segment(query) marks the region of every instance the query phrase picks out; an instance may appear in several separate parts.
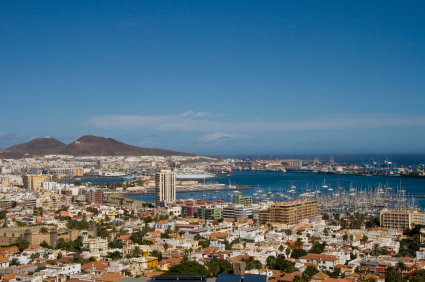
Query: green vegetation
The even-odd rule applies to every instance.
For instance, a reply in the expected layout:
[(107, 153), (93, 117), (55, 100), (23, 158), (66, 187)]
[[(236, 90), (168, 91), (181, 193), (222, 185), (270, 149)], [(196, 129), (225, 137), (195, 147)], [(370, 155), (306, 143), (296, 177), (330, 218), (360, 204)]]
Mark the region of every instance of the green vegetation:
[(189, 262), (183, 262), (177, 265), (170, 267), (168, 271), (161, 275), (205, 275), (208, 277), (212, 277), (212, 273), (208, 270), (202, 265), (196, 262), (192, 261), (187, 261)]
[(108, 252), (106, 257), (109, 258), (111, 258), (113, 260), (117, 260), (121, 259), (122, 255), (120, 251), (116, 251), (112, 252)]
[(241, 260), (246, 263), (246, 270), (257, 269), (261, 269), (262, 267), (262, 265), (260, 261), (254, 259), (254, 257), (250, 256), (249, 258), (243, 259)]
[(221, 273), (227, 274), (231, 274), (233, 273), (233, 269), (232, 265), (228, 260), (220, 259), (213, 257), (209, 263), (207, 263), (207, 267), (208, 269), (211, 273), (213, 277), (219, 277), (217, 276)]
[(308, 254), (308, 252), (302, 249), (296, 249), (294, 250), (293, 250), (291, 254), (291, 258), (293, 258), (297, 259)]
[(287, 261), (283, 255), (278, 255), (278, 257), (270, 256), (268, 257), (266, 261), (268, 268), (278, 270), (280, 270), (284, 272), (290, 273), (294, 272), (298, 270), (295, 266), (295, 263), (288, 261)]

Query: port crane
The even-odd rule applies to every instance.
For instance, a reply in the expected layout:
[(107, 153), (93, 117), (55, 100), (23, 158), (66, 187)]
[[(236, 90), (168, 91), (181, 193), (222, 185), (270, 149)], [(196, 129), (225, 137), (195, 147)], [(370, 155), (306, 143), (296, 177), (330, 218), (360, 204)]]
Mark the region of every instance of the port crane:
[(362, 165), (364, 167), (365, 167), (367, 173), (370, 174), (374, 174), (378, 173), (385, 174), (389, 174), (392, 172), (394, 172), (394, 168), (397, 163), (395, 163), (390, 160), (386, 157), (385, 157), (383, 161), (376, 160), (373, 158), (371, 158), (367, 161), (365, 163), (361, 157)]

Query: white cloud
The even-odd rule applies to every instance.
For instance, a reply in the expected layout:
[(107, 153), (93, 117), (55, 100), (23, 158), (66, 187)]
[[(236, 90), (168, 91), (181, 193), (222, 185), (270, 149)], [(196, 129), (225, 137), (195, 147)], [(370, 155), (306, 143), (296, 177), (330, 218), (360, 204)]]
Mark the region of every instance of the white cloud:
[(363, 128), (397, 127), (412, 126), (425, 126), (425, 116), (415, 116), (399, 114), (388, 114), (384, 113), (368, 114), (337, 114), (321, 116), (311, 119), (282, 121), (282, 120), (272, 121), (256, 120), (244, 122), (240, 122), (227, 120), (218, 120), (210, 114), (190, 111), (179, 115), (150, 115), (142, 116), (138, 115), (124, 116), (94, 116), (87, 123), (99, 128), (111, 129), (112, 128), (124, 128), (139, 129), (144, 128), (163, 131), (171, 131), (175, 130), (179, 131), (196, 132), (222, 132), (231, 134), (238, 133), (261, 132), (287, 131), (310, 130), (358, 129)]

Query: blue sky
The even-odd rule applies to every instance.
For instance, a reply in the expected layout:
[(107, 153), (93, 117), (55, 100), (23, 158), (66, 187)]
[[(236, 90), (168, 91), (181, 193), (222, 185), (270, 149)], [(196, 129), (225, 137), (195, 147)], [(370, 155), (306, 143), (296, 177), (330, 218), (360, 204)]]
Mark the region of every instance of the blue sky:
[(0, 113), (0, 149), (35, 138), (50, 135), (68, 144), (86, 133), (108, 137), (137, 146), (163, 148), (209, 155), (272, 153), (336, 153), (425, 152), (425, 1), (90, 1), (0, 1), (0, 92), (2, 105)]

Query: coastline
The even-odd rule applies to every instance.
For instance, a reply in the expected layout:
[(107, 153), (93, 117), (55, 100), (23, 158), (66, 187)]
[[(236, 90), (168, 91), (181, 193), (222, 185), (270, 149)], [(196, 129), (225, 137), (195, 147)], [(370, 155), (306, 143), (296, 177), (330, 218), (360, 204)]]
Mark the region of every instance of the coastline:
[(123, 199), (124, 203), (124, 205), (133, 205), (143, 207), (141, 206), (145, 203), (155, 206), (155, 203), (133, 199), (129, 199), (124, 196), (129, 195), (129, 193), (114, 193), (112, 194), (105, 195), (105, 200), (112, 203), (119, 204), (121, 203), (121, 199)]

